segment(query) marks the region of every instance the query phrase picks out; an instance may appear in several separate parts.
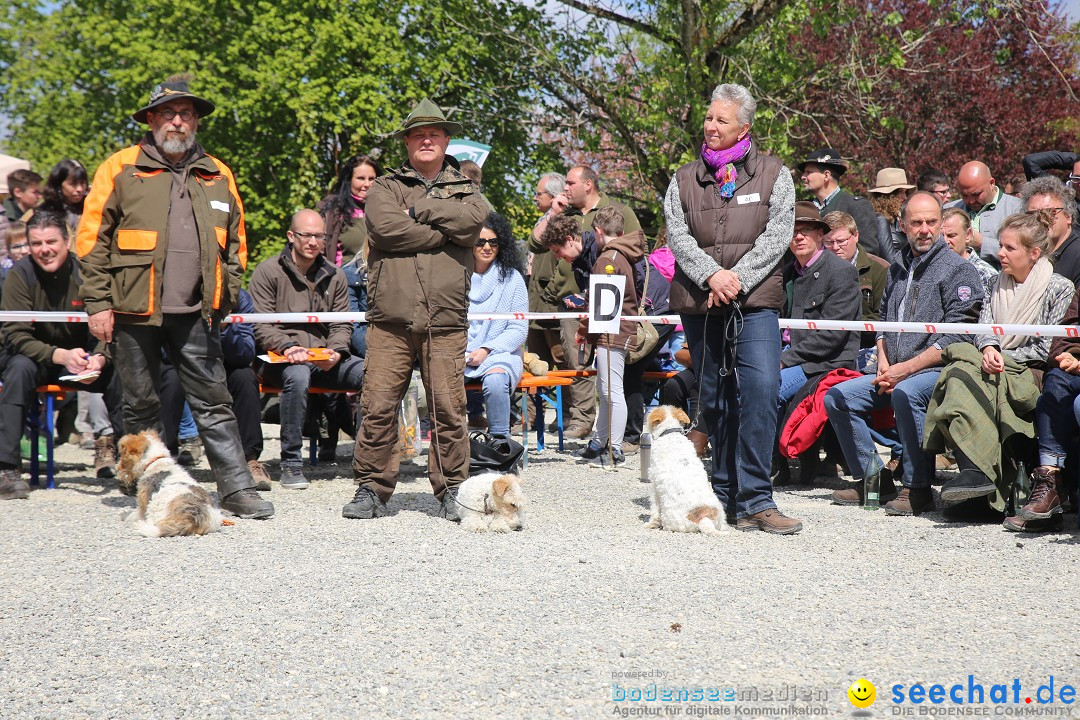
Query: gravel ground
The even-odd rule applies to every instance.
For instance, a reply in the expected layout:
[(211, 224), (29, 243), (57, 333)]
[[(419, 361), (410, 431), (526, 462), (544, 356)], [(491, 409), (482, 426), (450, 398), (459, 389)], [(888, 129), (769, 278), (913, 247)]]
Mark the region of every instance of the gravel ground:
[[(287, 717), (514, 718), (597, 718), (648, 710), (687, 717), (789, 704), (768, 693), (812, 694), (794, 703), (820, 716), (851, 716), (846, 687), (863, 675), (879, 688), (872, 716), (893, 716), (889, 688), (894, 684), (965, 682), (969, 673), (987, 687), (1019, 678), (1027, 693), (1054, 676), (1056, 684), (1080, 684), (1080, 652), (1073, 637), (1078, 609), (1076, 515), (1068, 515), (1064, 532), (1033, 537), (1005, 533), (1000, 526), (944, 524), (939, 514), (903, 519), (828, 504), (835, 484), (778, 491), (780, 508), (805, 520), (805, 532), (792, 538), (732, 531), (719, 538), (644, 530), (648, 486), (638, 480), (637, 457), (615, 473), (585, 468), (552, 449), (532, 457), (525, 479), (531, 505), (523, 533), (473, 536), (438, 518), (421, 462), (408, 465), (387, 519), (346, 521), (339, 512), (351, 495), (351, 444), (341, 443), (337, 464), (319, 464), (307, 491), (272, 491), (278, 514), (270, 521), (243, 521), (205, 538), (143, 539), (119, 520), (133, 502), (87, 472), (92, 453), (65, 445), (58, 448), (60, 488), (0, 504), (0, 545), (8, 559), (0, 568), (0, 718), (283, 718)], [(634, 703), (613, 701), (613, 693), (651, 686), (732, 688), (742, 699), (726, 703)], [(265, 460), (277, 456), (276, 426), (266, 426)], [(210, 480), (204, 460), (195, 474)]]

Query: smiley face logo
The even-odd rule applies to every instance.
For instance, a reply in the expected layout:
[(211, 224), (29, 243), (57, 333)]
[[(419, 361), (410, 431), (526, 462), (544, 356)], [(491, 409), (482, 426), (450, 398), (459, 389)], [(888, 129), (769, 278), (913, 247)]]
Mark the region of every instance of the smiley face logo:
[(876, 690), (875, 686), (864, 678), (860, 678), (849, 687), (848, 692), (848, 697), (853, 706), (862, 709), (868, 708), (876, 699)]

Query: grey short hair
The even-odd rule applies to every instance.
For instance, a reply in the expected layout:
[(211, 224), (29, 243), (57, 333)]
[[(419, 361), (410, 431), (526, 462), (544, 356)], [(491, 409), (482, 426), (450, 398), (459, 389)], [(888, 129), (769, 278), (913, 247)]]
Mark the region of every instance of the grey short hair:
[(553, 197), (562, 193), (565, 188), (565, 178), (562, 174), (555, 172), (545, 174), (540, 178), (543, 183), (544, 191)]
[(752, 126), (757, 106), (757, 102), (746, 87), (738, 84), (729, 83), (716, 86), (711, 94), (711, 103), (719, 100), (733, 103), (738, 105), (737, 118), (740, 123)]
[(1034, 179), (1023, 184), (1020, 189), (1020, 196), (1025, 208), (1032, 197), (1039, 195), (1051, 195), (1060, 201), (1069, 217), (1075, 221), (1077, 217), (1077, 207), (1074, 194), (1060, 179), (1051, 175), (1046, 175)]

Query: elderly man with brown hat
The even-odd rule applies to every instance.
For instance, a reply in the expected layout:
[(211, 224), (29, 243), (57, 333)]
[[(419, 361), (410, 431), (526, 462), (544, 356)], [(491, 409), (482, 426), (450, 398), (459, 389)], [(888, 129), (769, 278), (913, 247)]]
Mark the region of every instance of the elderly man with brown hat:
[(849, 169), (849, 161), (841, 157), (840, 153), (832, 148), (821, 148), (809, 154), (806, 159), (798, 164), (804, 189), (808, 190), (813, 196), (813, 202), (822, 215), (835, 211), (846, 212), (854, 217), (859, 229), (859, 242), (869, 253), (878, 254), (875, 212), (868, 201), (864, 198), (853, 195), (840, 187), (840, 179)]
[(215, 105), (189, 91), (187, 76), (174, 76), (153, 87), (148, 103), (131, 116), (150, 128), (140, 142), (109, 157), (97, 170), (77, 233), (76, 248), (84, 280), (81, 289), (92, 335), (114, 346), (113, 357), (124, 388), (124, 422), (129, 434), (151, 429), (161, 432), (160, 370), (163, 346), (174, 363), (217, 482), (222, 509), (244, 518), (267, 518), (274, 514), (274, 506), (259, 496), (246, 460), (226, 381), (219, 325), (238, 297), (247, 257), (243, 207), (232, 173), (223, 162), (207, 154), (195, 139), (200, 119), (214, 113)]
[(441, 109), (426, 97), (414, 108), (395, 135), (404, 141), (409, 160), (400, 168), (378, 179), (368, 192), (365, 219), (369, 233), (368, 327), (365, 366), (366, 385), (362, 400), (363, 421), (356, 438), (353, 467), (358, 487), (354, 497), (342, 510), (345, 518), (370, 519), (387, 514), (386, 503), (396, 488), (399, 458), (393, 453), (398, 439), (397, 411), (409, 384), (414, 362), (419, 362), (432, 419), (429, 477), (435, 496), (440, 502), (440, 517), (458, 521), (456, 487), (468, 477), (469, 457), (464, 380), (470, 283), (474, 262), (473, 249), (489, 211), (475, 185), (460, 171), (457, 161), (445, 153), (452, 135), (461, 134), (461, 124), (447, 120)]
[(904, 168), (888, 167), (878, 171), (874, 187), (869, 190), (870, 202), (877, 214), (876, 223), (879, 251), (878, 255), (889, 263), (904, 262), (903, 250), (907, 245), (907, 237), (900, 225), (900, 210), (909, 193), (916, 186), (909, 184)]

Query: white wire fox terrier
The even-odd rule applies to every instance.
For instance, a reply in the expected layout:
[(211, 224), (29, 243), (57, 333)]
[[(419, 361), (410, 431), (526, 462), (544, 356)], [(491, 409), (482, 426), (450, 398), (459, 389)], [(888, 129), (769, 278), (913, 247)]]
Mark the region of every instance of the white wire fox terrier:
[(645, 428), (652, 438), (651, 455), (648, 476), (652, 486), (649, 521), (645, 527), (663, 529), (676, 532), (690, 532), (699, 531), (705, 534), (719, 534), (727, 529), (724, 511), (712, 488), (703, 464), (698, 457), (693, 444), (683, 432), (691, 422), (684, 410), (671, 406), (660, 406), (648, 413)]
[(200, 535), (219, 530), (223, 523), (222, 514), (210, 495), (171, 456), (170, 452), (155, 432), (147, 431), (134, 435), (126, 435), (119, 441), (120, 457), (116, 472), (123, 493), (137, 496), (137, 508), (124, 518), (139, 534), (149, 537)]
[(522, 479), (516, 475), (488, 472), (468, 479), (457, 487), (456, 501), (462, 529), (474, 532), (505, 532), (522, 529), (524, 525), (524, 507), (527, 501), (522, 489)]

